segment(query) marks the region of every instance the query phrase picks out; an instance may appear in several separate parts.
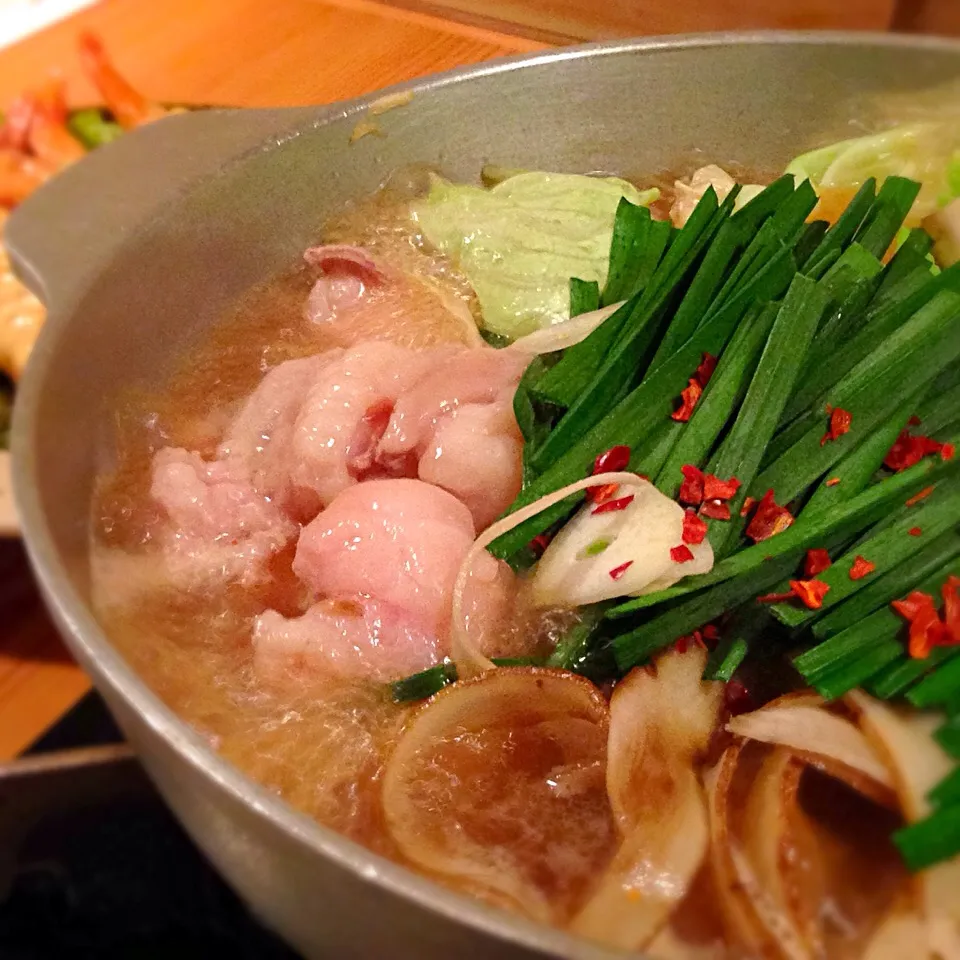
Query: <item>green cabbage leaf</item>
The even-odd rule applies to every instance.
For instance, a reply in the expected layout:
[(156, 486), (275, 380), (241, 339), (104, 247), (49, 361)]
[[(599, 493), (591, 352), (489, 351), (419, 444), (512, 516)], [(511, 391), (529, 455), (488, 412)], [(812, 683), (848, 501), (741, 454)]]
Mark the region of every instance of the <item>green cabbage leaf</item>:
[(621, 196), (638, 205), (649, 205), (660, 195), (656, 189), (641, 191), (623, 179), (539, 172), (521, 172), (508, 177), (489, 189), (452, 183), (434, 176), (428, 196), (414, 205), (413, 212), (426, 239), (461, 269), (477, 294), (485, 329), (499, 335), (514, 338), (568, 318), (570, 277), (605, 284), (614, 220)]

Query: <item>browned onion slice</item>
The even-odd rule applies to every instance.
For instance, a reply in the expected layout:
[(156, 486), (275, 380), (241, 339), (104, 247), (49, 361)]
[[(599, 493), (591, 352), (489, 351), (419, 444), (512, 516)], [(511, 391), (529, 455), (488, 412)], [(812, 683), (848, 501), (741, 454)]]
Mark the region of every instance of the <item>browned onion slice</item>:
[[(933, 738), (933, 733), (943, 721), (942, 715), (932, 712), (901, 711), (860, 691), (848, 694), (847, 701), (858, 714), (860, 725), (866, 736), (890, 767), (904, 816), (911, 822), (923, 819), (932, 811), (927, 796), (932, 788), (951, 772), (954, 764)], [(929, 954), (944, 960), (960, 960), (960, 856), (921, 872), (916, 879), (920, 908), (925, 922)], [(925, 956), (918, 946), (917, 957)]]
[(825, 898), (825, 882), (816, 852), (817, 842), (809, 821), (799, 806), (798, 796), (805, 765), (787, 748), (775, 747), (764, 757), (747, 796), (744, 822), (750, 826), (744, 837), (744, 851), (762, 889), (786, 918), (808, 956), (818, 956), (824, 953), (818, 913)]
[(615, 689), (612, 700), (606, 787), (623, 841), (595, 891), (572, 923), (573, 932), (620, 949), (638, 949), (651, 941), (686, 894), (708, 850), (708, 830), (703, 795), (695, 769), (696, 756), (705, 749), (716, 723), (722, 696), (722, 685), (702, 682), (706, 651), (695, 649), (683, 654), (671, 652), (658, 659), (655, 669), (636, 669)]
[(769, 893), (732, 835), (730, 817), (731, 792), (743, 749), (742, 745), (736, 744), (728, 748), (706, 779), (710, 828), (710, 861), (723, 915), (730, 932), (743, 947), (748, 955), (795, 960), (807, 960), (811, 955), (791, 918)]
[(608, 707), (597, 689), (589, 681), (565, 672), (534, 668), (505, 668), (445, 688), (412, 715), (389, 758), (383, 774), (382, 799), (387, 828), (406, 859), (458, 887), (543, 922), (563, 923), (588, 882), (612, 855), (614, 830), (602, 776), (606, 758)]
[(878, 756), (868, 740), (854, 723), (828, 710), (818, 695), (802, 693), (784, 696), (755, 711), (732, 718), (727, 725), (728, 731), (743, 738), (785, 747), (806, 761), (848, 784), (859, 792), (887, 806), (894, 806), (893, 781), (889, 768)]
[(917, 956), (919, 950), (922, 956), (922, 945), (926, 935), (926, 931), (922, 918), (916, 912), (892, 912), (878, 928), (864, 952), (862, 960), (901, 960), (905, 958)]

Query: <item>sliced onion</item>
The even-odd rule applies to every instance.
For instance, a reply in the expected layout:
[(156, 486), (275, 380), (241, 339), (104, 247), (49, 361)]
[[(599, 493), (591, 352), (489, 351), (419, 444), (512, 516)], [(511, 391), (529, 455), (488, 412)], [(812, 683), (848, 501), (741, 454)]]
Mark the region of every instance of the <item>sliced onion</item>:
[(716, 725), (723, 688), (721, 684), (702, 682), (707, 655), (703, 649), (693, 648), (682, 654), (672, 651), (658, 657), (655, 674), (649, 669), (636, 669), (615, 688), (611, 701), (611, 715), (607, 785), (610, 802), (622, 834), (627, 836), (637, 825), (644, 806), (639, 800), (649, 788), (650, 763), (659, 764), (663, 750), (690, 767), (696, 754), (705, 747)]
[(750, 826), (744, 838), (744, 849), (761, 887), (780, 912), (789, 919), (791, 928), (809, 956), (819, 956), (824, 952), (818, 919), (825, 891), (825, 883), (816, 854), (816, 841), (809, 820), (800, 808), (798, 796), (805, 765), (787, 748), (775, 747), (764, 758), (748, 793), (745, 808), (745, 822)]
[[(541, 606), (582, 606), (626, 595), (636, 596), (671, 586), (687, 576), (709, 572), (713, 565), (713, 551), (708, 539), (688, 547), (692, 556), (685, 562), (676, 562), (670, 550), (682, 544), (684, 509), (649, 482), (643, 480), (618, 487), (616, 497), (630, 498), (623, 509), (596, 513), (596, 505), (589, 502), (576, 512), (553, 539), (538, 562), (531, 585), (534, 601)], [(591, 553), (591, 546), (600, 540), (606, 545), (600, 553)], [(609, 575), (615, 569), (624, 571), (615, 579)]]
[(462, 561), (453, 588), (451, 620), (451, 655), (461, 678), (472, 678), (495, 667), (491, 660), (482, 652), (470, 637), (464, 617), (465, 593), (474, 563), (487, 546), (499, 537), (574, 493), (593, 487), (611, 484), (626, 484), (639, 482), (636, 474), (623, 472), (611, 472), (589, 477), (566, 486), (505, 517), (488, 527), (474, 542)]
[(507, 349), (532, 356), (550, 353), (570, 347), (582, 341), (605, 320), (619, 309), (625, 301), (621, 301), (540, 329), (515, 340)]
[(687, 893), (708, 849), (708, 827), (703, 795), (694, 766), (696, 755), (705, 748), (716, 723), (722, 696), (722, 685), (701, 681), (706, 654), (697, 649), (684, 654), (673, 652), (660, 657), (655, 671), (637, 668), (613, 692), (607, 774), (608, 795), (623, 838), (617, 853), (590, 899), (573, 921), (571, 929), (582, 936), (625, 950), (643, 948), (658, 932)]
[[(848, 695), (847, 700), (858, 713), (861, 727), (869, 740), (889, 765), (903, 812), (910, 823), (926, 818), (932, 809), (927, 797), (929, 791), (953, 770), (953, 763), (933, 738), (933, 733), (943, 721), (943, 716), (933, 712), (900, 711), (858, 690)], [(942, 960), (960, 959), (960, 855), (920, 873), (916, 878), (927, 932), (930, 952)]]
[(876, 930), (863, 955), (862, 960), (902, 960), (915, 955), (919, 945), (923, 943), (926, 933), (922, 918), (916, 913), (892, 912)]
[(702, 943), (688, 941), (671, 925), (666, 925), (650, 943), (648, 949), (649, 955), (656, 960), (722, 960), (729, 955), (722, 945), (714, 942)]
[(878, 756), (868, 740), (852, 722), (827, 710), (821, 698), (808, 694), (785, 696), (760, 709), (731, 719), (727, 726), (728, 731), (743, 738), (787, 747), (807, 761), (849, 784), (860, 792), (887, 805), (892, 805), (893, 781), (888, 767)]
[(806, 960), (811, 956), (792, 920), (766, 889), (752, 867), (745, 853), (737, 844), (731, 834), (729, 810), (733, 783), (741, 757), (742, 745), (736, 744), (726, 750), (717, 765), (706, 779), (711, 840), (710, 847), (710, 861), (723, 915), (729, 929), (750, 955)]
[[(612, 826), (598, 771), (605, 762), (609, 711), (601, 694), (589, 681), (565, 672), (533, 668), (506, 668), (443, 689), (410, 717), (384, 768), (381, 794), (387, 829), (403, 855), (415, 865), (477, 895), (543, 922), (561, 922), (563, 918), (550, 892), (537, 882), (550, 858), (544, 857), (530, 868), (531, 834), (572, 862), (583, 862), (584, 882), (609, 853), (609, 845), (591, 849), (583, 811), (588, 807), (607, 830), (608, 843)], [(539, 767), (549, 763), (549, 777)], [(518, 845), (514, 832), (525, 840)]]

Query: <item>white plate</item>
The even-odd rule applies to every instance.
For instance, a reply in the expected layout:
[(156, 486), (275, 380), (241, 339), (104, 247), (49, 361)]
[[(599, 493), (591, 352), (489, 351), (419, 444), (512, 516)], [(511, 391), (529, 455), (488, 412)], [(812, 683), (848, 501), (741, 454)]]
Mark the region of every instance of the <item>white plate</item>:
[(20, 535), (19, 523), (14, 506), (11, 471), (11, 458), (8, 451), (0, 451), (0, 537), (16, 537)]

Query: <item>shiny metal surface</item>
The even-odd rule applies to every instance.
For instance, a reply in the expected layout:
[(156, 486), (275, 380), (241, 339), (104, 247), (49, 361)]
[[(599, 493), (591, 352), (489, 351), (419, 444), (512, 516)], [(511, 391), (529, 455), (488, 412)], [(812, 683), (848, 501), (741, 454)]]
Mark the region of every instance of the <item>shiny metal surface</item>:
[(326, 217), (350, 199), (370, 192), (391, 171), (412, 160), (436, 163), (456, 178), (475, 179), (484, 160), (520, 167), (635, 173), (667, 167), (696, 151), (705, 159), (775, 170), (797, 151), (856, 131), (849, 123), (877, 93), (921, 88), (960, 75), (960, 46), (947, 41), (840, 35), (782, 34), (657, 39), (588, 47), (496, 62), (405, 85), (414, 101), (377, 119), (387, 138), (367, 137), (350, 146), (349, 135), (372, 98), (332, 107), (269, 111), (223, 111), (173, 117), (124, 138), (68, 171), (25, 203), (8, 224), (7, 236), (21, 273), (50, 305), (50, 316), (18, 396), (14, 442), (16, 492), (29, 551), (50, 605), (76, 657), (88, 670), (167, 801), (208, 856), (255, 910), (308, 958), (457, 958), (609, 957), (605, 951), (469, 901), (376, 856), (301, 816), (220, 759), (200, 737), (168, 711), (112, 649), (87, 604), (86, 534), (90, 485), (109, 426), (109, 397), (121, 383), (155, 382), (243, 289), (296, 259)]

